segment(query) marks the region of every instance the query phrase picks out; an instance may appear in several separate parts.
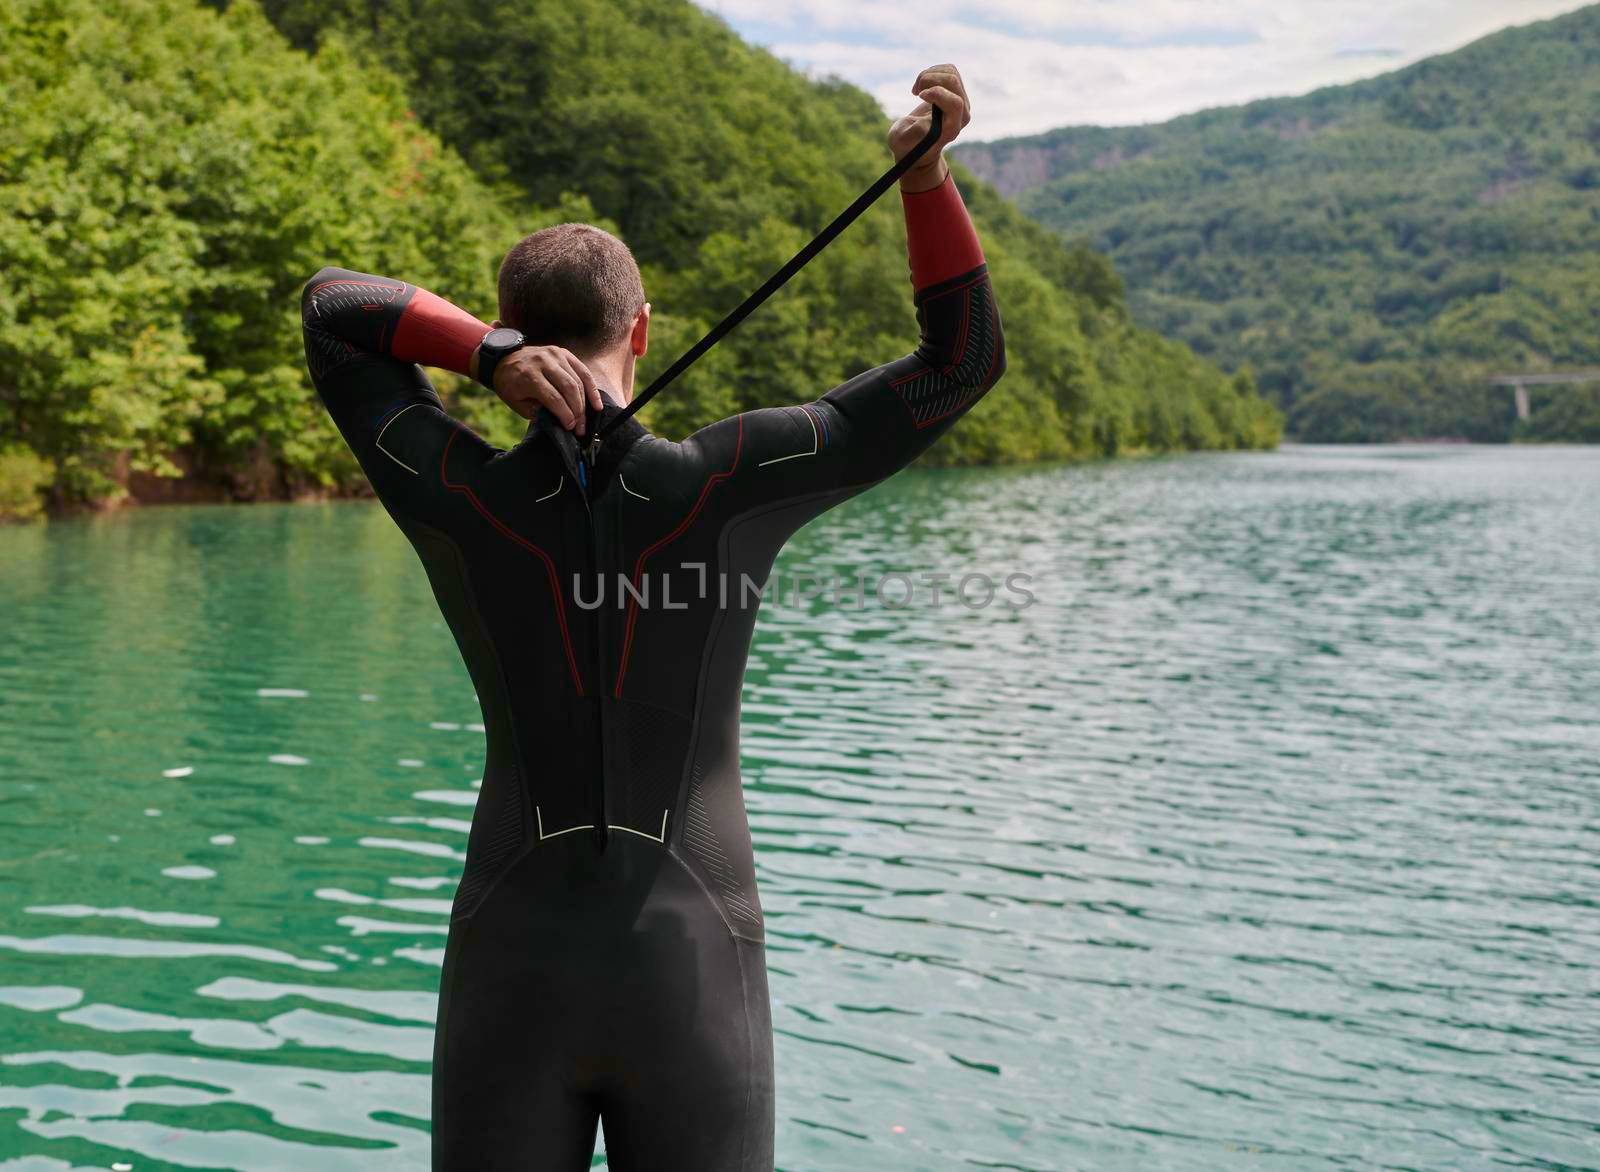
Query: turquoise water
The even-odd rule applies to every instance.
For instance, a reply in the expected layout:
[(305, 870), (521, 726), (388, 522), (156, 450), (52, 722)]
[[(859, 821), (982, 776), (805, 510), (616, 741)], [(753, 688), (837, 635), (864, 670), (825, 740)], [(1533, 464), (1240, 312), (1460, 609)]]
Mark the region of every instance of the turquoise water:
[[(1025, 471), (908, 474), (807, 529), (786, 554), (786, 571), (1033, 574), (1032, 608), (768, 606), (746, 681), (745, 775), (768, 925), (777, 1048), (779, 1165), (785, 1169), (1600, 1167), (1600, 450), (1291, 449)], [(428, 1153), (428, 1063), (438, 963), (481, 762), (480, 713), (413, 554), (375, 505), (170, 508), (0, 531), (0, 1169), (424, 1169)]]

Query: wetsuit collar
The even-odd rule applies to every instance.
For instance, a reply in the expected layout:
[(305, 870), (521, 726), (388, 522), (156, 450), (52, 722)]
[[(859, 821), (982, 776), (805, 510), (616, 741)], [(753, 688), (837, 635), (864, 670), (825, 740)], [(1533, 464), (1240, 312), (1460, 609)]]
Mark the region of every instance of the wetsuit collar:
[[(594, 454), (594, 485), (592, 491), (597, 493), (603, 489), (632, 445), (650, 433), (634, 417), (629, 416), (607, 435)], [(587, 420), (587, 435), (594, 436), (624, 412), (624, 408), (603, 392), (605, 407), (599, 412), (590, 411)]]
[(603, 491), (628, 450), (642, 438), (650, 434), (634, 417), (625, 418), (593, 452), (592, 478), (588, 466), (580, 470), (589, 440), (601, 428), (624, 413), (624, 408), (606, 395), (604, 409), (598, 412), (589, 411), (586, 423), (586, 437), (579, 439), (556, 423), (550, 412), (540, 409), (530, 423), (527, 434), (528, 441), (541, 432), (553, 444), (569, 474), (584, 487), (591, 499)]

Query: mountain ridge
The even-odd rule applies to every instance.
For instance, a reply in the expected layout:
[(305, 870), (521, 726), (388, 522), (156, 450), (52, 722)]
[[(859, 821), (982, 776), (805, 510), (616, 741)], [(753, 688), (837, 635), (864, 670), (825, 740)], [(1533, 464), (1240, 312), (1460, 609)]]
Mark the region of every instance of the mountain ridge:
[(1289, 416), (1290, 433), (1302, 438), (1374, 440), (1419, 437), (1600, 439), (1600, 393), (1572, 389), (1535, 394), (1533, 419), (1518, 422), (1508, 393), (1482, 381), (1498, 369), (1559, 369), (1600, 365), (1592, 308), (1600, 288), (1600, 92), (1581, 80), (1600, 71), (1600, 5), (1502, 30), (1459, 49), (1365, 80), (1129, 127), (1065, 127), (1039, 135), (956, 147), (957, 157), (1057, 233), (1108, 253), (1125, 280), (1134, 317), (1224, 366), (1246, 365)]

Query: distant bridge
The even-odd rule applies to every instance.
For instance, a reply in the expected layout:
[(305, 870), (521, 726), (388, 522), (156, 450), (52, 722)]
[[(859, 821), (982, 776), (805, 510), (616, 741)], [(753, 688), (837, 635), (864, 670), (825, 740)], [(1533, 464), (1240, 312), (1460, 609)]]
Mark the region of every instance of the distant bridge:
[(1504, 374), (1490, 376), (1487, 381), (1492, 385), (1510, 386), (1513, 391), (1518, 420), (1526, 421), (1531, 416), (1527, 387), (1532, 386), (1585, 383), (1600, 381), (1600, 368), (1564, 373), (1523, 374)]

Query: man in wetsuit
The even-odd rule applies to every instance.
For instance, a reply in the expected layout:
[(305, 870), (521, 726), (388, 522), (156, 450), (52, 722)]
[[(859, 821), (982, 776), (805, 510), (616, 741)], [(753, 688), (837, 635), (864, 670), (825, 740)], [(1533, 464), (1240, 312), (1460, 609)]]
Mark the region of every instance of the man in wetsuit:
[[(737, 414), (674, 444), (627, 420), (586, 460), (576, 441), (615, 417), (632, 392), (634, 361), (646, 351), (649, 309), (626, 247), (598, 229), (566, 224), (523, 240), (502, 265), (497, 329), (403, 281), (330, 268), (315, 275), (302, 295), (306, 356), (319, 394), (385, 507), (416, 549), (474, 682), (487, 732), (487, 758), (444, 958), (434, 1057), (434, 1167), (452, 1172), (588, 1168), (600, 1119), (611, 1167), (621, 1170), (753, 1170), (773, 1167), (772, 1044), (761, 914), (739, 774), (738, 720), (742, 677), (759, 599), (743, 582), (764, 583), (783, 542), (809, 520), (908, 465), (994, 385), (1004, 367), (1000, 325), (980, 245), (940, 152), (970, 119), (960, 74), (943, 65), (923, 72), (913, 88), (922, 103), (889, 132), (898, 157), (928, 130), (930, 101), (944, 113), (940, 144), (900, 180), (921, 342), (912, 353), (855, 377), (811, 402)], [(537, 425), (510, 451), (495, 448), (447, 414), (418, 363), (476, 376)]]

